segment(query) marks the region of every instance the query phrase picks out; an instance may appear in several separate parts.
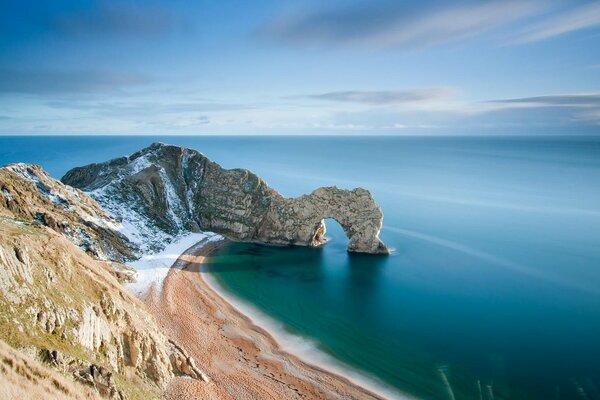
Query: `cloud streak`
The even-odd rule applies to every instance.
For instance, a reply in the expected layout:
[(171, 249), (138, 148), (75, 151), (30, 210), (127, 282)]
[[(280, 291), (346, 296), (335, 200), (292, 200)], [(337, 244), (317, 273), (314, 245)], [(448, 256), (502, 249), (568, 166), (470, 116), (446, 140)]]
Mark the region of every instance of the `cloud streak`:
[(67, 101), (51, 101), (46, 103), (48, 107), (61, 110), (74, 110), (88, 112), (103, 116), (136, 117), (179, 114), (203, 112), (221, 112), (247, 110), (253, 108), (250, 105), (207, 101), (195, 102), (179, 102), (177, 101), (168, 103), (147, 101), (129, 101), (125, 102), (119, 101), (81, 101), (77, 102)]
[(424, 88), (390, 91), (361, 91), (357, 90), (345, 91), (338, 91), (302, 96), (295, 96), (300, 98), (322, 100), (337, 102), (354, 103), (372, 105), (387, 105), (410, 104), (434, 101), (442, 100), (451, 96), (456, 91), (452, 88), (446, 87), (435, 87), (431, 88)]
[(561, 106), (568, 107), (600, 107), (600, 93), (586, 93), (582, 94), (573, 94), (551, 95), (539, 96), (520, 98), (493, 100), (489, 103), (496, 103), (542, 107), (557, 107)]
[(529, 15), (538, 10), (537, 3), (531, 0), (513, 1), (515, 0), (472, 2), (448, 3), (432, 1), (422, 2), (416, 5), (395, 1), (379, 0), (374, 2), (364, 2), (359, 5), (317, 10), (311, 12), (280, 17), (264, 25), (259, 32), (262, 36), (275, 40), (302, 45), (318, 46), (417, 48), (437, 45), (473, 37)]
[(152, 82), (150, 78), (144, 75), (120, 71), (104, 70), (78, 70), (72, 71), (28, 70), (6, 70), (0, 70), (0, 93), (45, 94), (94, 93), (114, 91), (126, 87), (143, 85)]
[(530, 43), (544, 40), (576, 31), (600, 26), (600, 2), (595, 1), (587, 4), (559, 14), (527, 29), (517, 38), (517, 42), (524, 43)]

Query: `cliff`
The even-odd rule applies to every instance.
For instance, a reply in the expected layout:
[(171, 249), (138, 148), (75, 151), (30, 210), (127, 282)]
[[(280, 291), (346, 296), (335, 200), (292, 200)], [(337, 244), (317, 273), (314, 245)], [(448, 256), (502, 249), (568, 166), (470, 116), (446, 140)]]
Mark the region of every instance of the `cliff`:
[[(52, 385), (47, 391), (49, 398), (91, 398), (97, 395), (112, 399), (135, 398), (157, 398), (173, 377), (182, 375), (203, 381), (204, 376), (184, 350), (164, 335), (145, 305), (122, 288), (121, 282), (130, 278), (133, 271), (118, 261), (132, 257), (129, 240), (115, 229), (119, 223), (100, 209), (95, 201), (81, 191), (73, 189), (50, 177), (38, 165), (14, 164), (0, 169), (0, 352), (2, 356), (0, 393), (5, 393), (9, 397), (36, 398), (35, 392)], [(20, 352), (11, 351), (3, 342)], [(57, 370), (63, 378), (55, 378)]]
[(285, 198), (266, 184), (260, 177), (245, 169), (225, 169), (195, 150), (156, 143), (138, 152), (103, 163), (74, 168), (62, 178), (62, 182), (87, 192), (128, 227), (128, 238), (143, 250), (158, 250), (174, 237), (189, 231), (213, 231), (238, 241), (288, 245), (318, 246), (324, 243), (325, 218), (333, 218), (339, 222), (349, 239), (348, 251), (368, 253), (388, 253), (388, 249), (378, 237), (383, 217), (382, 211), (370, 193), (364, 189), (345, 190), (334, 187), (324, 187), (297, 198)]

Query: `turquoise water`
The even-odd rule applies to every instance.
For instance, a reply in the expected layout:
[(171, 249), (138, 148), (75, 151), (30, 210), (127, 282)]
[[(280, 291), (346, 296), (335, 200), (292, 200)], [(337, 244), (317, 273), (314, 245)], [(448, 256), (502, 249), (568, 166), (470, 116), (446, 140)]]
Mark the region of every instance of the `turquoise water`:
[(371, 190), (381, 205), (385, 216), (381, 238), (396, 251), (389, 257), (350, 255), (345, 252), (346, 239), (335, 221), (327, 221), (331, 241), (321, 249), (271, 247), (234, 243), (211, 257), (211, 274), (224, 288), (284, 324), (289, 332), (311, 339), (322, 351), (399, 389), (422, 398), (455, 399), (595, 399), (600, 398), (600, 139), (580, 137), (473, 138), (459, 137), (446, 138), (234, 137), (0, 137), (0, 163), (17, 161), (38, 162), (57, 177), (74, 166), (128, 154), (156, 140), (194, 147), (226, 167), (250, 167), (286, 196), (297, 196), (321, 185), (362, 186)]

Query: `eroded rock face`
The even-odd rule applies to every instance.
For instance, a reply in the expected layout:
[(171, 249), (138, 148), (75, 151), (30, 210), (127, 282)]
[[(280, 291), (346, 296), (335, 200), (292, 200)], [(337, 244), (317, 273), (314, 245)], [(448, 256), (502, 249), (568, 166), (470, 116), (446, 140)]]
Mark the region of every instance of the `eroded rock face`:
[[(18, 349), (32, 349), (32, 355), (79, 383), (84, 383), (106, 398), (120, 399), (125, 392), (145, 391), (158, 394), (176, 375), (202, 380), (206, 378), (194, 361), (184, 350), (166, 337), (144, 304), (123, 288), (119, 281), (125, 279), (132, 271), (116, 260), (128, 257), (127, 239), (110, 227), (120, 225), (103, 211), (96, 202), (84, 193), (51, 178), (39, 167), (26, 164), (14, 164), (0, 169), (0, 351), (3, 339)], [(127, 387), (114, 382), (116, 377), (133, 382)], [(22, 398), (40, 398), (44, 396), (26, 396)]]
[(39, 165), (16, 163), (0, 168), (0, 214), (8, 213), (15, 217), (25, 221), (33, 220), (65, 236), (82, 249), (95, 258), (104, 260), (125, 261), (135, 258), (135, 246), (123, 235), (118, 232), (118, 222), (101, 209), (97, 202), (79, 190), (66, 186), (61, 182), (49, 176)]
[(62, 178), (63, 182), (88, 192), (105, 208), (134, 227), (139, 240), (133, 239), (141, 248), (161, 248), (169, 238), (187, 231), (214, 231), (235, 240), (264, 243), (316, 246), (324, 243), (324, 218), (333, 218), (339, 222), (349, 239), (348, 251), (368, 253), (387, 253), (388, 250), (378, 237), (382, 224), (383, 215), (379, 206), (366, 189), (345, 190), (334, 187), (319, 188), (310, 194), (291, 199), (285, 198), (266, 184), (260, 177), (245, 169), (225, 169), (195, 150), (156, 143), (128, 157), (124, 157), (100, 164), (93, 164), (71, 170)]

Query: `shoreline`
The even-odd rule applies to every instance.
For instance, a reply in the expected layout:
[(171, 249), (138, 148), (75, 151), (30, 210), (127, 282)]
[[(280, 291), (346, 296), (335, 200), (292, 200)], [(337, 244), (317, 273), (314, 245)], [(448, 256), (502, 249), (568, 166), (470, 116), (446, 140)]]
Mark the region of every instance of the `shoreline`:
[[(179, 378), (173, 379), (164, 396), (169, 399), (202, 396), (213, 399), (248, 398), (288, 399), (293, 398), (348, 398), (365, 399), (410, 398), (374, 382), (350, 367), (346, 368), (340, 361), (336, 367), (335, 359), (312, 346), (312, 355), (319, 353), (325, 357), (307, 357), (285, 349), (285, 342), (277, 333), (276, 322), (263, 324), (269, 317), (264, 318), (250, 306), (224, 291), (206, 272), (205, 258), (215, 250), (227, 244), (227, 239), (216, 242), (209, 242), (198, 248), (197, 242), (178, 257), (160, 288), (152, 286), (142, 298), (159, 322), (168, 336), (182, 344), (209, 378), (208, 383)], [(259, 325), (271, 325), (267, 330)], [(290, 334), (294, 338), (304, 338)]]
[[(401, 393), (392, 387), (372, 376), (340, 361), (334, 357), (317, 348), (316, 343), (309, 339), (286, 331), (284, 325), (257, 308), (250, 303), (235, 296), (224, 288), (203, 267), (202, 273), (205, 283), (226, 302), (230, 304), (235, 310), (246, 318), (266, 335), (270, 336), (280, 352), (284, 353), (291, 357), (296, 357), (308, 367), (313, 368), (328, 374), (336, 375), (343, 379), (348, 380), (351, 384), (373, 393), (375, 395), (384, 399), (412, 399), (407, 395)], [(300, 351), (296, 347), (301, 347)]]

